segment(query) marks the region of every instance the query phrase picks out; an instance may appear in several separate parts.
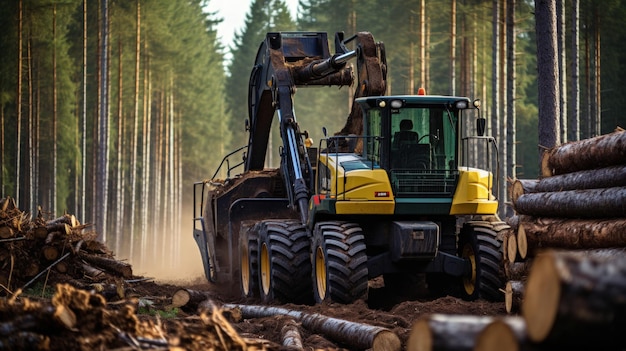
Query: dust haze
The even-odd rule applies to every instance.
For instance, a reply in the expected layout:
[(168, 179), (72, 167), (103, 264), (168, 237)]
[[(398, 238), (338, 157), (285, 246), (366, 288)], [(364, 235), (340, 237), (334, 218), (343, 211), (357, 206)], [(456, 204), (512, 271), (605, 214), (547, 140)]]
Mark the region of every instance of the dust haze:
[[(179, 227), (180, 233), (176, 233), (177, 238), (175, 239), (178, 245), (171, 246), (166, 244), (161, 244), (167, 247), (161, 247), (157, 250), (165, 254), (160, 259), (153, 257), (145, 257), (144, 262), (140, 261), (139, 254), (132, 258), (117, 257), (119, 259), (126, 260), (133, 265), (133, 275), (149, 278), (153, 278), (160, 283), (179, 284), (177, 285), (190, 284), (206, 284), (207, 282), (204, 273), (202, 261), (198, 247), (193, 237), (193, 217), (191, 209), (184, 208)], [(155, 238), (163, 238), (167, 236), (166, 230), (154, 231), (149, 235)], [(176, 250), (173, 252), (168, 250)]]

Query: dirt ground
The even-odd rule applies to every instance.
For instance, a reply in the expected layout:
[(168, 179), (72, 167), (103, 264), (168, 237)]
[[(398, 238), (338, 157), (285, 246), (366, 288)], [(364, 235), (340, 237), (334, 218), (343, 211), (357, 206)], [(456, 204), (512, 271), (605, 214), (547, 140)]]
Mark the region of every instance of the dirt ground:
[[(309, 313), (321, 314), (330, 317), (387, 328), (397, 334), (402, 343), (402, 349), (406, 350), (406, 343), (413, 323), (422, 317), (432, 313), (483, 315), (493, 316), (506, 314), (504, 302), (468, 301), (449, 296), (439, 297), (430, 296), (425, 291), (416, 296), (409, 297), (398, 296), (397, 292), (387, 291), (383, 285), (382, 280), (376, 279), (370, 282), (368, 299), (345, 305), (340, 304), (304, 305), (282, 304), (281, 307)], [(160, 284), (149, 282), (137, 284), (133, 289), (138, 296), (160, 296), (164, 305), (160, 308), (166, 308), (170, 297), (180, 288), (209, 291), (216, 305), (227, 304), (244, 304), (261, 305), (260, 301), (253, 299), (243, 299), (228, 292), (223, 292), (199, 278), (197, 281), (173, 284)], [(238, 318), (236, 313), (225, 312), (228, 321), (240, 337), (252, 340), (266, 340), (270, 342), (263, 346), (272, 349), (289, 349), (281, 346), (281, 329), (285, 321), (281, 316), (248, 319)], [(350, 350), (349, 345), (344, 345), (323, 335), (314, 334), (304, 328), (300, 328), (304, 349), (309, 350)], [(186, 323), (198, 315), (198, 311), (182, 309), (175, 319)]]
[[(135, 277), (124, 283), (118, 281), (100, 282), (104, 288), (86, 288), (84, 284), (54, 272), (48, 278), (48, 287), (55, 287), (53, 297), (40, 297), (28, 292), (2, 300), (0, 304), (0, 349), (81, 350), (144, 350), (149, 349), (174, 350), (294, 350), (281, 345), (281, 330), (286, 317), (280, 316), (246, 319), (242, 318), (236, 309), (224, 309), (222, 304), (261, 304), (255, 299), (244, 300), (220, 290), (200, 278), (189, 282), (164, 283)], [(504, 303), (479, 300), (470, 302), (448, 296), (435, 298), (425, 295), (410, 300), (385, 290), (380, 281), (373, 280), (371, 284), (368, 299), (350, 304), (297, 305), (287, 304), (279, 307), (387, 328), (399, 337), (404, 351), (412, 324), (419, 318), (431, 313), (485, 315), (505, 315)], [(184, 308), (171, 309), (172, 297), (180, 288), (206, 292), (212, 304), (212, 310)], [(352, 350), (350, 346), (323, 335), (312, 333), (305, 328), (299, 327), (304, 350)], [(74, 312), (76, 323), (71, 325), (61, 323), (64, 308)], [(110, 290), (116, 284), (124, 284), (123, 292), (118, 288)]]

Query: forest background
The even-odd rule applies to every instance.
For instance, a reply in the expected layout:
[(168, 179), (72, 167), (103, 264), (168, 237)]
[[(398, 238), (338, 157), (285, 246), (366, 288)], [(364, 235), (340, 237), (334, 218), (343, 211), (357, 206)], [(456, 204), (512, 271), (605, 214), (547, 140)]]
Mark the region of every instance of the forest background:
[[(197, 271), (202, 269), (192, 238), (193, 183), (211, 178), (225, 153), (246, 144), (248, 80), (258, 48), (268, 31), (327, 31), (332, 49), (334, 33), (342, 30), (347, 36), (367, 30), (386, 46), (390, 94), (412, 94), (421, 86), (430, 94), (459, 95), (482, 99), (482, 115), (488, 119), (488, 133), (496, 137), (501, 161), (500, 182), (503, 187), (507, 178), (537, 178), (541, 147), (540, 118), (550, 119), (556, 127), (556, 144), (607, 133), (626, 122), (620, 106), (626, 99), (621, 83), (626, 80), (626, 28), (620, 19), (626, 18), (626, 1), (614, 0), (348, 0), (300, 0), (297, 18), (292, 18), (283, 0), (254, 0), (247, 11), (245, 24), (226, 49), (219, 43), (216, 30), (221, 14), (205, 12), (210, 0), (10, 0), (0, 2), (0, 184), (3, 196), (15, 197), (20, 209), (50, 217), (72, 212), (82, 223), (90, 223), (118, 257), (151, 274), (164, 270), (176, 276), (189, 258)], [(317, 142), (323, 127), (336, 132), (344, 124), (351, 100), (350, 87), (299, 89), (295, 95), (295, 111), (302, 130), (307, 130)], [(547, 38), (537, 37), (535, 5), (549, 6), (554, 23), (553, 38), (558, 46), (558, 109), (542, 116), (538, 91), (537, 42)], [(277, 167), (280, 139), (275, 132), (268, 153), (268, 166)], [(506, 204), (506, 190), (500, 188), (500, 199)]]

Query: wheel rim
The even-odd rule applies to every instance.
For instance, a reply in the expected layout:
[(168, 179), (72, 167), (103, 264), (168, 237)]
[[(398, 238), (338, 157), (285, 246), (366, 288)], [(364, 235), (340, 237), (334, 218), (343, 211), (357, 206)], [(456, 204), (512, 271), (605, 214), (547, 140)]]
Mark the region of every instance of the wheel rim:
[(465, 290), (468, 295), (472, 295), (474, 293), (476, 282), (476, 259), (474, 250), (470, 244), (466, 244), (463, 248), (462, 257), (470, 260), (471, 272), (469, 277), (465, 276), (463, 279), (464, 287)]
[(316, 250), (315, 261), (315, 268), (316, 286), (318, 295), (321, 301), (325, 299), (326, 291), (327, 286), (326, 285), (327, 280), (326, 279), (327, 275), (326, 270), (325, 258), (324, 253), (322, 247), (318, 247)]
[(250, 291), (250, 277), (251, 275), (249, 263), (248, 251), (246, 247), (242, 247), (240, 252), (241, 260), (241, 276), (242, 288), (244, 295), (248, 295)]
[(270, 269), (269, 250), (265, 242), (261, 247), (260, 263), (261, 281), (262, 289), (266, 297), (269, 293), (270, 289)]

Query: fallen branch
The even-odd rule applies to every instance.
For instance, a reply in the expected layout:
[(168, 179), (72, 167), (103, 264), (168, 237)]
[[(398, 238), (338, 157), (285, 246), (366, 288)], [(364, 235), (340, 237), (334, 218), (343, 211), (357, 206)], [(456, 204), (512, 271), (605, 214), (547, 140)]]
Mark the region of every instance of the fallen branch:
[(57, 264), (66, 258), (71, 254), (67, 253), (61, 257), (51, 264), (46, 268), (34, 277), (21, 288), (21, 290), (24, 290), (34, 282), (45, 273), (55, 266)]
[(345, 320), (326, 316), (315, 313), (311, 314), (299, 311), (283, 308), (271, 306), (248, 305), (234, 304), (226, 304), (222, 307), (229, 309), (238, 309), (241, 311), (243, 318), (259, 318), (280, 315), (290, 316), (302, 324), (302, 326), (314, 333), (321, 333), (337, 341), (358, 349), (371, 349), (375, 351), (397, 351), (401, 350), (401, 342), (397, 335), (389, 329)]

